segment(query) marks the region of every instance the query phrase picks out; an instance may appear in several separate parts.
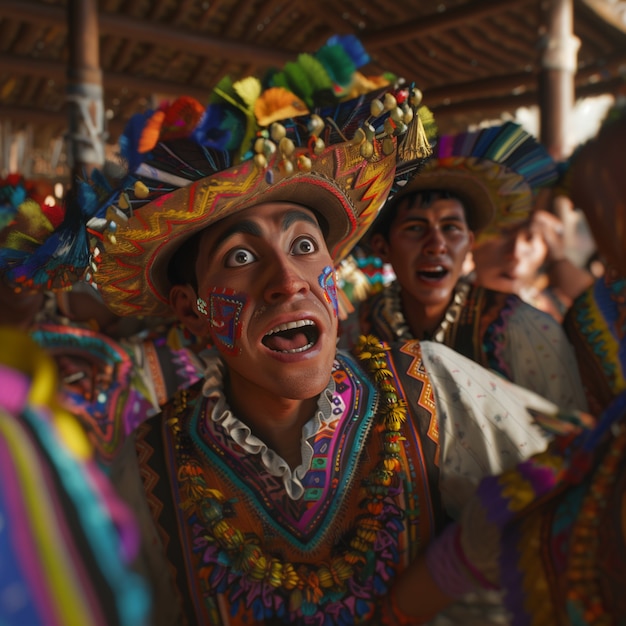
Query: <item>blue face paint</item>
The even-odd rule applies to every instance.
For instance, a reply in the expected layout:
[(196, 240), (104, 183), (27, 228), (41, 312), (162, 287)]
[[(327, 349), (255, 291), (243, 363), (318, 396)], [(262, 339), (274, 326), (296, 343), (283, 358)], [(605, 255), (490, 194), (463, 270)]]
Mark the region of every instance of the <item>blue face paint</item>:
[(326, 300), (333, 308), (334, 313), (336, 318), (338, 315), (338, 308), (337, 289), (335, 279), (335, 274), (333, 268), (330, 266), (326, 266), (319, 278), (319, 283), (324, 293)]

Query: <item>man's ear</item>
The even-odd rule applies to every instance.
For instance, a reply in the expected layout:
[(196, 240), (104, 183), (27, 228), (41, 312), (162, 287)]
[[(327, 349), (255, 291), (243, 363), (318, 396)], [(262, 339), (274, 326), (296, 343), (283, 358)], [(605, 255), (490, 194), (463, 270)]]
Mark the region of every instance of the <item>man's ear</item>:
[(369, 244), (374, 254), (381, 258), (385, 263), (389, 263), (388, 256), (388, 243), (384, 236), (379, 233), (374, 233), (370, 239)]
[(191, 285), (174, 285), (171, 290), (169, 299), (171, 307), (178, 320), (182, 322), (195, 336), (202, 337), (206, 334), (208, 329), (206, 316), (198, 311), (197, 302), (197, 296), (195, 291)]

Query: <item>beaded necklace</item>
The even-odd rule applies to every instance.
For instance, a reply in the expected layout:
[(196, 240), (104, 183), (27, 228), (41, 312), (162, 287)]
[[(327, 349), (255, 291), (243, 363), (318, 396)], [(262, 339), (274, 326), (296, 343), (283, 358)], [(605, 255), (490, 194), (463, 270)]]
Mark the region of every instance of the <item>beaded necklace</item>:
[[(403, 312), (400, 299), (400, 283), (396, 280), (389, 285), (384, 291), (385, 304), (384, 305), (385, 317), (395, 337), (402, 340), (414, 339), (413, 335)], [(465, 303), (471, 286), (464, 281), (458, 281), (452, 301), (438, 327), (431, 333), (430, 340), (442, 343), (449, 327), (459, 319), (461, 310)]]
[(354, 524), (352, 538), (347, 549), (326, 563), (315, 565), (288, 562), (265, 553), (259, 542), (247, 536), (227, 519), (224, 513), (226, 496), (207, 485), (200, 464), (190, 456), (189, 436), (181, 429), (179, 418), (187, 407), (184, 397), (179, 395), (174, 417), (168, 421), (175, 438), (175, 448), (178, 459), (178, 479), (183, 497), (183, 508), (188, 515), (195, 514), (204, 526), (208, 535), (220, 551), (220, 562), (229, 564), (231, 573), (246, 578), (251, 583), (263, 583), (287, 594), (290, 607), (301, 603), (293, 597), (313, 599), (318, 606), (344, 595), (349, 588), (348, 581), (356, 575), (372, 550), (383, 524), (380, 518), (384, 508), (383, 502), (395, 480), (400, 467), (401, 435), (400, 429), (407, 418), (407, 406), (405, 400), (401, 398), (393, 382), (393, 376), (387, 365), (386, 353), (390, 349), (372, 335), (360, 337), (356, 352), (358, 358), (364, 361), (378, 388), (380, 396), (378, 402), (375, 426), (381, 433), (384, 444), (380, 460), (365, 481), (366, 500), (363, 513)]

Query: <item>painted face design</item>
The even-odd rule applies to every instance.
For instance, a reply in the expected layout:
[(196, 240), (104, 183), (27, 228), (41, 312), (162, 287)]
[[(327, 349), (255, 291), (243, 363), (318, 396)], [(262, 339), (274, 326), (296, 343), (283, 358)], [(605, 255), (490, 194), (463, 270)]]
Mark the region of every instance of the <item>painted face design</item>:
[(200, 312), (208, 317), (210, 333), (214, 344), (221, 347), (227, 353), (233, 355), (239, 354), (241, 349), (237, 347), (237, 340), (241, 337), (243, 325), (241, 320), (241, 316), (247, 304), (248, 300), (246, 296), (231, 289), (216, 289), (209, 292), (208, 302), (198, 297), (197, 305)]
[(327, 265), (319, 277), (319, 283), (322, 289), (327, 302), (332, 305), (334, 312), (336, 318), (338, 315), (338, 306), (337, 291), (335, 279), (335, 274), (333, 268)]

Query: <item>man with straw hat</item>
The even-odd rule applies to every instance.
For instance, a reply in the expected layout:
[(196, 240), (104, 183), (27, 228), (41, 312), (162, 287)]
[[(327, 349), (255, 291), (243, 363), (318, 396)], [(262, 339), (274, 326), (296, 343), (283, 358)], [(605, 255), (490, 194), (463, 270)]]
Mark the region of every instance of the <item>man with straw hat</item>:
[(114, 185), (99, 172), (78, 190), (93, 240), (91, 278), (107, 305), (118, 315), (157, 316), (173, 312), (196, 336), (206, 338), (204, 380), (175, 396), (160, 415), (124, 432), (110, 470), (113, 482), (134, 510), (143, 531), (144, 543), (138, 566), (154, 590), (155, 624), (360, 624), (413, 623), (426, 620), (449, 600), (447, 593), (420, 593), (419, 618), (401, 614), (393, 600), (392, 581), (416, 559), (450, 516), (457, 515), (479, 479), (545, 447), (547, 438), (526, 409), (553, 416), (556, 405), (493, 375), (441, 345), (411, 342), (391, 350), (372, 336), (361, 341), (357, 359), (336, 350), (338, 313), (334, 268), (369, 226), (392, 188), (398, 156), (417, 162), (429, 152), (419, 120), (420, 93), (412, 88), (390, 83), (348, 101), (342, 98), (385, 82), (366, 80), (355, 71), (365, 56), (353, 40), (337, 40), (266, 78), (220, 83), (207, 109), (187, 97), (133, 119), (121, 143), (129, 174)]
[[(517, 124), (509, 123), (439, 138), (433, 155), (419, 172), (383, 207), (366, 240), (373, 252), (392, 267), (395, 279), (360, 304), (358, 313), (359, 323), (346, 325), (350, 329), (356, 326), (361, 333), (372, 333), (389, 342), (418, 338), (442, 342), (482, 365), (564, 407), (584, 409), (586, 405), (572, 349), (558, 322), (512, 293), (505, 293), (473, 284), (466, 275), (466, 258), (479, 240), (484, 240), (505, 229), (519, 226), (529, 220), (535, 190), (553, 183), (557, 176), (556, 165), (543, 146)], [(350, 344), (355, 337), (342, 337), (343, 344)]]

